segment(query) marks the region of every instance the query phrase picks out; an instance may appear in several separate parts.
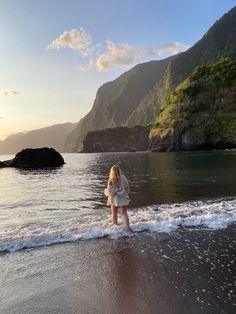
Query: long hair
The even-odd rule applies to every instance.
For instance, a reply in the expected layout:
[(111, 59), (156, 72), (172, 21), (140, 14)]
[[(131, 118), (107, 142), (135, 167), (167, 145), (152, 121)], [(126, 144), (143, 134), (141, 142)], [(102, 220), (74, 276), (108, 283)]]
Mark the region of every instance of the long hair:
[(120, 187), (120, 181), (121, 171), (118, 165), (113, 165), (110, 170), (109, 177), (109, 179), (112, 183), (117, 189)]

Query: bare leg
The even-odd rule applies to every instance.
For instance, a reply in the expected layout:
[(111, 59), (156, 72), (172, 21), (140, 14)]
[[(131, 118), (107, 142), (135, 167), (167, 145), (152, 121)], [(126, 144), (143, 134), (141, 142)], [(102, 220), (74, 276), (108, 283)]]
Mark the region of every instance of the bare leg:
[(115, 206), (111, 205), (112, 217), (112, 223), (113, 225), (117, 225), (117, 212), (118, 208)]
[(130, 230), (129, 218), (127, 212), (127, 206), (122, 206), (121, 209), (123, 221), (124, 224), (126, 229), (129, 230)]

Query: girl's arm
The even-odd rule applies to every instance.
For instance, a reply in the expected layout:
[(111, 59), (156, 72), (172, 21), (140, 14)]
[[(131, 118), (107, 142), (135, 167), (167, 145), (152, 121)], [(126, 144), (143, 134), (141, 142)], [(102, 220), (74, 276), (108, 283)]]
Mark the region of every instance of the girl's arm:
[(107, 191), (108, 191), (108, 195), (112, 197), (115, 193), (116, 191), (115, 187), (110, 180), (108, 180)]

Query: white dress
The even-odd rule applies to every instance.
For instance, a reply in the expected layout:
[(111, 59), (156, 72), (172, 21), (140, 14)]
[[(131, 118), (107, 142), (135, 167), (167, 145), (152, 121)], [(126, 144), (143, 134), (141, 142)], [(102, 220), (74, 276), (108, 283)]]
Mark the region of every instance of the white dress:
[(108, 206), (112, 205), (117, 206), (126, 206), (130, 203), (130, 199), (128, 193), (129, 195), (130, 191), (128, 180), (124, 175), (121, 175), (120, 180), (120, 187), (117, 189), (115, 186), (108, 182), (107, 190), (108, 192), (108, 199), (107, 204)]

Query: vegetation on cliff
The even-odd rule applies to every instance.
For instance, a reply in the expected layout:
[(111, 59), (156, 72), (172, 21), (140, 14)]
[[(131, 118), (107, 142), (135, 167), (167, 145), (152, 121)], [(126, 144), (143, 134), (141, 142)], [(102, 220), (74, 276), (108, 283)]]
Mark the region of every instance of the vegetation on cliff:
[(223, 148), (232, 147), (236, 147), (236, 62), (228, 58), (223, 58), (214, 64), (197, 67), (189, 77), (175, 89), (168, 98), (166, 107), (161, 111), (156, 120), (150, 133), (150, 141), (151, 139), (150, 149), (158, 151), (167, 150)]

